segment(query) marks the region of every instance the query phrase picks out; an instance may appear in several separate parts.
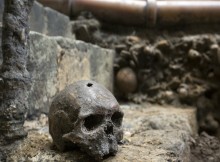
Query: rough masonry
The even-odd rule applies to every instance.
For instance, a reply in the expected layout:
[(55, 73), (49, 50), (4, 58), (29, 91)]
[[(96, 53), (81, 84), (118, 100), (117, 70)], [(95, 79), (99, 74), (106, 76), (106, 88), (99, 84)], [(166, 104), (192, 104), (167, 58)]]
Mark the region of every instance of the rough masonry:
[[(86, 79), (94, 80), (103, 85), (112, 92), (113, 88), (113, 63), (115, 52), (111, 50), (104, 49), (94, 45), (75, 40), (73, 35), (71, 34), (70, 25), (70, 21), (68, 17), (59, 13), (36, 2), (33, 7), (30, 19), (30, 27), (32, 31), (30, 34), (30, 54), (28, 60), (28, 69), (30, 72), (32, 83), (31, 91), (28, 98), (29, 104), (29, 117), (38, 113), (47, 113), (52, 99), (56, 93), (65, 88), (65, 86), (79, 80)], [(2, 15), (3, 7), (3, 2), (0, 0), (0, 16)], [(2, 63), (2, 53), (0, 48), (0, 67)], [(0, 29), (0, 38), (1, 36), (2, 26)], [(0, 43), (1, 45), (1, 38)]]

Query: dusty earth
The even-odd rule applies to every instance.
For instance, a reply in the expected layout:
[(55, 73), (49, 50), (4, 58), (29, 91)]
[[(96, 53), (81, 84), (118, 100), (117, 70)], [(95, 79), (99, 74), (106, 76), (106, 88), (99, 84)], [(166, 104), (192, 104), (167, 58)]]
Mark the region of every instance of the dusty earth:
[[(199, 136), (197, 134), (197, 125), (195, 113), (195, 109), (188, 107), (181, 107), (163, 106), (147, 104), (143, 104), (139, 105), (130, 103), (131, 104), (120, 104), (125, 114), (123, 125), (124, 129), (124, 137), (123, 141), (119, 146), (119, 151), (116, 156), (108, 157), (102, 161), (109, 162), (121, 161), (134, 162), (145, 162), (143, 161), (152, 162), (208, 162), (216, 162), (220, 161), (220, 143), (218, 139), (203, 133)], [(28, 137), (24, 140), (12, 145), (10, 151), (7, 156), (7, 159), (0, 159), (3, 161), (54, 161), (91, 162), (96, 161), (91, 157), (90, 157), (78, 149), (70, 150), (63, 152), (58, 151), (52, 143), (52, 139), (48, 132), (48, 119), (46, 115), (41, 114), (40, 117), (25, 122), (25, 128), (28, 132)]]
[(215, 138), (217, 137), (209, 136), (207, 133), (203, 132), (199, 137), (195, 138), (195, 142), (194, 140), (191, 144), (191, 161), (194, 162), (216, 162), (220, 161), (220, 144), (219, 139)]
[[(160, 106), (145, 104), (140, 105), (130, 104), (122, 104), (121, 106), (125, 114), (123, 125), (124, 129), (124, 138), (122, 142), (119, 146), (119, 151), (116, 156), (108, 157), (103, 161), (109, 162), (134, 161), (144, 161), (161, 162), (169, 161), (173, 162), (180, 161), (188, 161), (190, 154), (189, 152), (190, 136), (195, 136), (197, 128), (196, 127), (195, 111), (191, 108), (183, 109), (179, 109), (168, 106), (165, 108)], [(96, 161), (78, 149), (71, 150), (64, 152), (60, 152), (53, 146), (51, 137), (48, 132), (48, 119), (46, 115), (42, 114), (40, 117), (33, 120), (26, 121), (25, 126), (26, 131), (28, 131), (28, 137), (22, 141), (12, 145), (6, 159), (2, 159), (2, 161), (71, 161), (75, 162), (84, 161), (82, 162), (91, 161)], [(157, 119), (159, 115), (160, 120)]]

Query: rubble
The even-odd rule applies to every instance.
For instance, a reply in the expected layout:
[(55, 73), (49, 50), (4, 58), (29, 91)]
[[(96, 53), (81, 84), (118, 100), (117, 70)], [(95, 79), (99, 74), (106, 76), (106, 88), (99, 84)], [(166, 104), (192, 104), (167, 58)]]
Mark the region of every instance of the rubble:
[[(116, 52), (116, 56), (114, 65), (115, 79), (115, 93), (117, 98), (121, 99), (125, 99), (139, 103), (146, 101), (153, 103), (180, 105), (190, 105), (198, 107), (198, 117), (200, 125), (200, 131), (208, 131), (208, 125), (204, 127), (204, 121), (208, 111), (213, 115), (218, 111), (219, 104), (219, 66), (220, 36), (214, 25), (211, 29), (205, 26), (200, 26), (200, 28), (196, 28), (192, 26), (185, 28), (178, 28), (174, 30), (173, 28), (164, 29), (152, 29), (150, 30), (134, 28), (113, 27), (102, 23), (98, 30), (89, 33), (95, 41), (96, 39), (96, 44), (106, 48), (106, 43), (108, 48), (113, 48)], [(132, 93), (128, 91), (126, 95), (117, 83), (117, 76), (123, 68), (130, 68), (134, 71), (137, 78), (137, 89)], [(206, 104), (199, 104), (201, 97), (205, 97)], [(219, 127), (215, 130), (214, 134), (217, 135)], [(213, 117), (215, 122), (220, 117)], [(206, 107), (207, 103), (209, 105), (213, 102), (212, 106)], [(117, 30), (118, 34), (112, 33)], [(126, 87), (122, 89), (128, 89), (129, 86)], [(123, 80), (127, 80), (126, 76)]]

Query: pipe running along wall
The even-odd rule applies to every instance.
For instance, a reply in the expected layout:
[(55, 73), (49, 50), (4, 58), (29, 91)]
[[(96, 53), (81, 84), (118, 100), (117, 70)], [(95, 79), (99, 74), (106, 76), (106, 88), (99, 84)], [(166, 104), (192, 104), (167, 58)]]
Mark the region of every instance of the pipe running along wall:
[(82, 11), (89, 11), (93, 13), (96, 17), (102, 20), (107, 22), (123, 24), (130, 25), (144, 25), (153, 26), (158, 24), (161, 25), (187, 24), (204, 23), (220, 23), (220, 1), (214, 0), (164, 0), (37, 0), (44, 5), (52, 8), (72, 17), (77, 15)]

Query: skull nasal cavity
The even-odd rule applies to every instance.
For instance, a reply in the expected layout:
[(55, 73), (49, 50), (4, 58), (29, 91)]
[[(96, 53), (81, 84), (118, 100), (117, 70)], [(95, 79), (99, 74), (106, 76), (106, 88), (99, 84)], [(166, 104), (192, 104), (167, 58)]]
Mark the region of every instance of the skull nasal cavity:
[(104, 130), (105, 130), (105, 133), (108, 134), (112, 134), (113, 136), (113, 126), (111, 125), (107, 125)]

